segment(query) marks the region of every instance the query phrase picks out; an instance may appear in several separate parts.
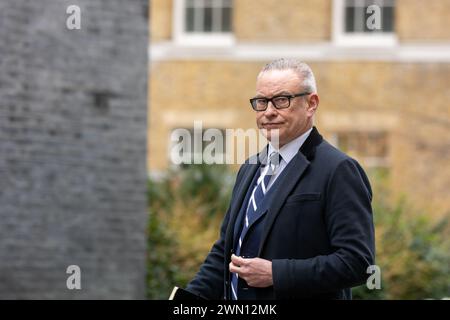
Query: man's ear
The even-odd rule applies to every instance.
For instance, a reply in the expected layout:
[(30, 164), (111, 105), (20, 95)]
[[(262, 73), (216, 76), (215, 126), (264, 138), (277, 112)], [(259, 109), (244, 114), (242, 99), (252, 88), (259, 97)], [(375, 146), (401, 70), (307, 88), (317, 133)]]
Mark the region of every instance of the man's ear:
[(312, 93), (309, 98), (308, 101), (308, 111), (312, 113), (310, 114), (313, 115), (316, 111), (319, 105), (319, 97), (316, 93)]

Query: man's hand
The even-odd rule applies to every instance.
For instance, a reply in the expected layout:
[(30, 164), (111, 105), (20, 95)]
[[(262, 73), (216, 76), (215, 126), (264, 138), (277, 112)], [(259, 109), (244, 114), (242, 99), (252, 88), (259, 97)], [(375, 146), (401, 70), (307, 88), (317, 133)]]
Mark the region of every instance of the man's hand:
[(245, 258), (239, 257), (233, 254), (231, 257), (231, 261), (229, 265), (230, 272), (237, 273), (239, 277), (245, 280), (249, 286), (254, 287), (261, 288), (268, 287), (273, 285), (272, 270), (272, 263), (271, 261), (259, 258)]

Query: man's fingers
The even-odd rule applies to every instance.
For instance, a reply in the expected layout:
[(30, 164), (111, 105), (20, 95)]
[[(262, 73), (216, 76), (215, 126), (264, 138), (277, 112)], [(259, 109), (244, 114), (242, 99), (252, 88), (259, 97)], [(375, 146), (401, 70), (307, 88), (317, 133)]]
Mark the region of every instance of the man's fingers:
[(234, 263), (233, 265), (233, 262), (230, 262), (229, 267), (230, 272), (237, 273), (239, 274), (240, 269), (238, 265), (237, 267)]
[(237, 256), (233, 254), (232, 253), (231, 259), (234, 264), (238, 266), (242, 266), (244, 264), (245, 260), (244, 258)]

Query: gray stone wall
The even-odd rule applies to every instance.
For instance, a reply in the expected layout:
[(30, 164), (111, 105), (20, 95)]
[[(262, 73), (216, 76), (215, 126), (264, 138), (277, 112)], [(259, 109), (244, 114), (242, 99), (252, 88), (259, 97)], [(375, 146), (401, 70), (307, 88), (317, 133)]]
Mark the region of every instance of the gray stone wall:
[[(147, 112), (146, 107), (148, 24), (148, 4), (146, 0), (38, 0), (8, 0), (0, 2), (0, 299), (145, 299), (146, 221), (146, 132)], [(81, 10), (81, 30), (69, 30), (66, 26), (68, 5), (78, 5)], [(81, 270), (81, 290), (69, 290), (65, 283), (70, 275), (65, 272), (69, 265), (78, 265)]]

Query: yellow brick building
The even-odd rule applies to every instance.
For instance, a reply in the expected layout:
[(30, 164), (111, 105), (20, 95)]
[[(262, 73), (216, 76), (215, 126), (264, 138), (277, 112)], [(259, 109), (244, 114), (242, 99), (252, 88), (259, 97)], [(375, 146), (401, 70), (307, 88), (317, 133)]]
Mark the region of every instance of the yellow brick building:
[[(170, 166), (170, 133), (177, 128), (191, 129), (195, 121), (201, 120), (206, 128), (256, 128), (254, 112), (247, 100), (254, 95), (256, 75), (265, 63), (278, 57), (297, 57), (308, 63), (314, 71), (321, 100), (315, 123), (325, 138), (358, 159), (368, 171), (380, 168), (389, 172), (390, 182), (398, 194), (405, 194), (420, 207), (425, 207), (437, 215), (450, 211), (450, 133), (450, 29), (447, 24), (450, 13), (450, 0), (182, 0), (152, 0), (151, 5), (151, 43), (149, 47), (150, 66), (148, 164), (151, 172), (161, 171)], [(382, 18), (379, 25), (368, 25), (376, 17)]]

